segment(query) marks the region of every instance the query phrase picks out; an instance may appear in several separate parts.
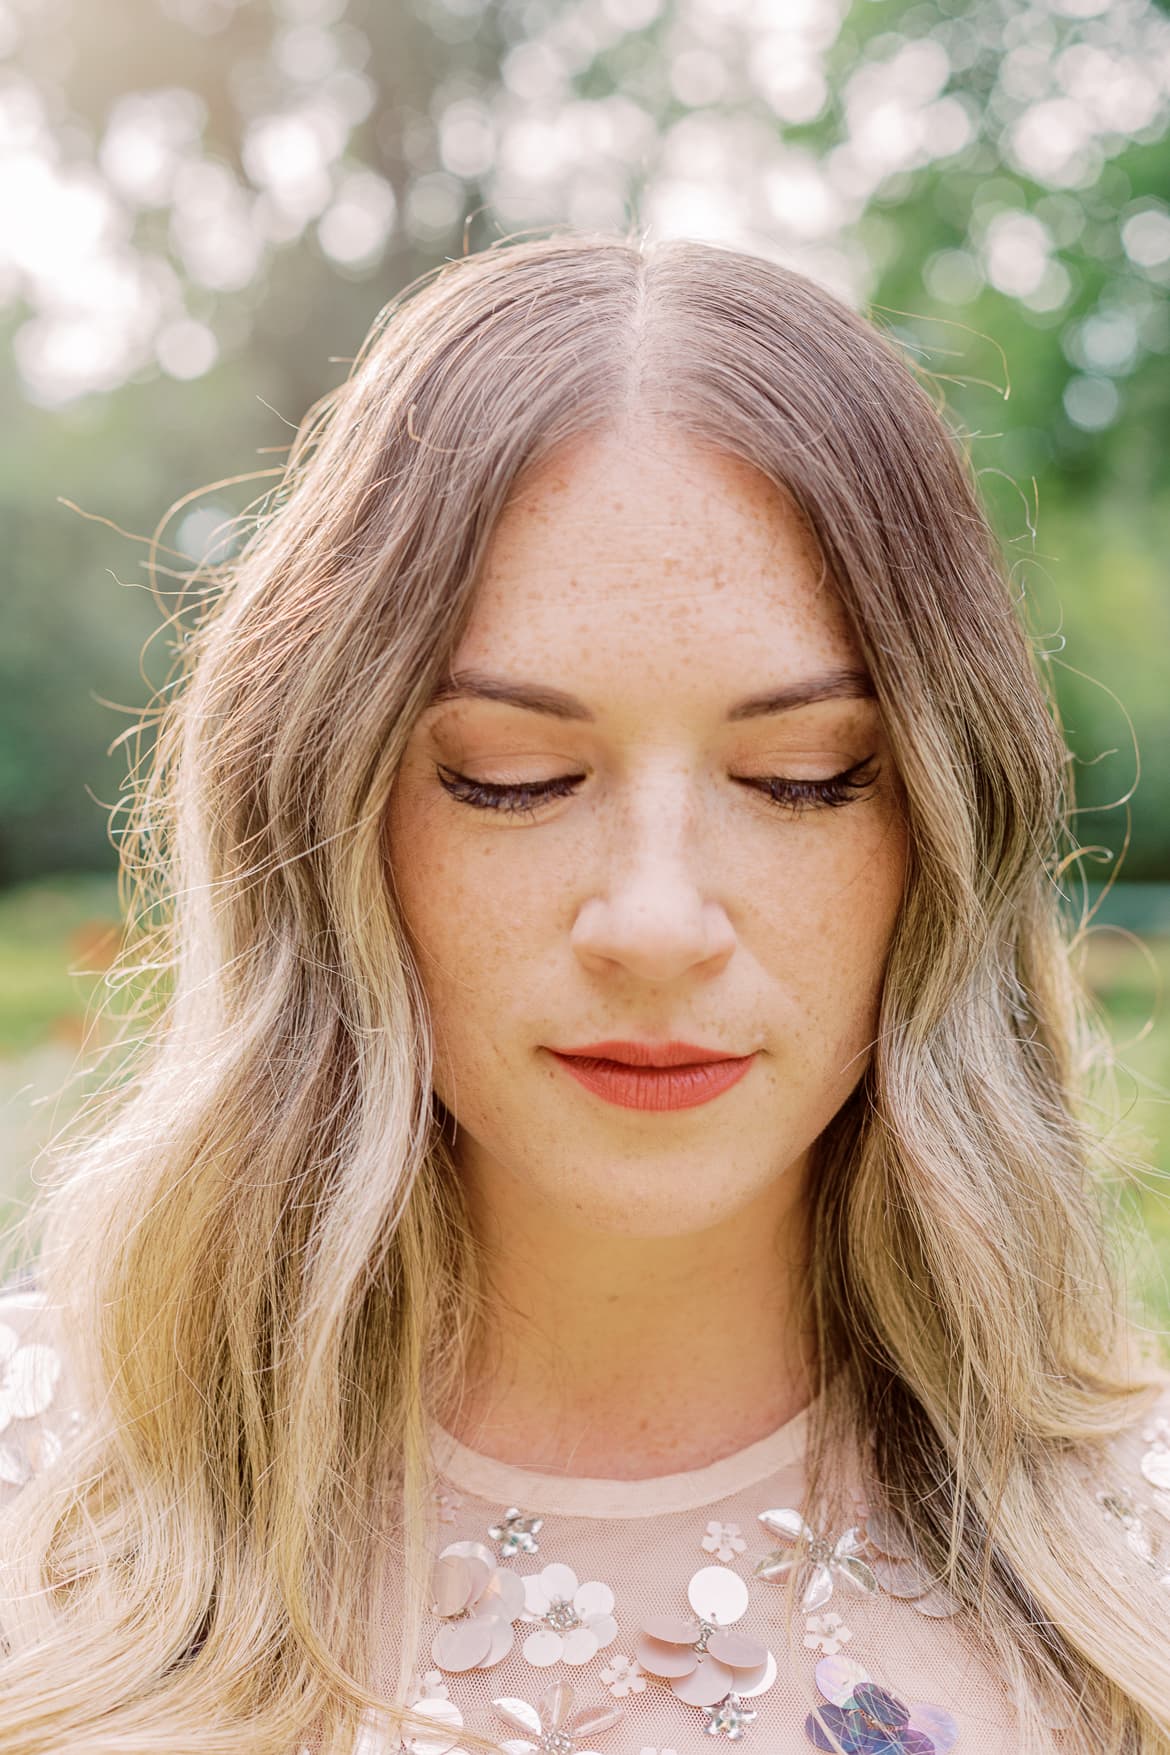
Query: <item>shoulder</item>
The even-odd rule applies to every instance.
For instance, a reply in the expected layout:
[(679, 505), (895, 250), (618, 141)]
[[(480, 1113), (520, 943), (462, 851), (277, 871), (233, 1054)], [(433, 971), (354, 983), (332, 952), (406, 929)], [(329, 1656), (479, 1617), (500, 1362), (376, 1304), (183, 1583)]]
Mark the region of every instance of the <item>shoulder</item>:
[(62, 1342), (56, 1314), (34, 1280), (0, 1284), (0, 1508), (4, 1507), (22, 1486), (59, 1456), (64, 1441), (81, 1422), (80, 1406)]

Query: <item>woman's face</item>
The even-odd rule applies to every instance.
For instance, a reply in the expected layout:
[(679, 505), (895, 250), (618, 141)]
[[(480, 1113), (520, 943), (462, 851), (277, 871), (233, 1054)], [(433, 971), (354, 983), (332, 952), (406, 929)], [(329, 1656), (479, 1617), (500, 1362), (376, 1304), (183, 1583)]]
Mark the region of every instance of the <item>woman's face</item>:
[[(498, 1177), (581, 1225), (633, 1235), (671, 1235), (705, 1227), (799, 1179), (807, 1151), (863, 1075), (875, 1030), (883, 968), (903, 889), (906, 845), (897, 777), (858, 649), (804, 528), (784, 495), (748, 465), (652, 427), (626, 439), (592, 436), (563, 449), (523, 482), (496, 527), (476, 604), (451, 669), (557, 696), (557, 713), (459, 693), (428, 708), (413, 729), (386, 820), (388, 864), (430, 1005), (436, 1040), (435, 1090), (457, 1121), (456, 1159), (482, 1187)], [(683, 1041), (752, 1059), (744, 1076), (720, 1094), (688, 1107), (632, 1108), (583, 1086), (552, 1052), (608, 1040)], [(525, 801), (516, 788), (559, 784), (528, 813), (490, 806)], [(749, 698), (781, 695), (787, 710), (736, 712)]]

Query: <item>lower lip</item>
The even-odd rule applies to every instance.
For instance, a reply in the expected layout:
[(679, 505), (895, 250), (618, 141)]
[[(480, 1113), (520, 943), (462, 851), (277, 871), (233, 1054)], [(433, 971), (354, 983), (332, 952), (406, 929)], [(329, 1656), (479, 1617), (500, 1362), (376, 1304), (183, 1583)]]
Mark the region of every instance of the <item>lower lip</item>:
[(755, 1056), (668, 1068), (635, 1067), (608, 1060), (564, 1055), (550, 1051), (571, 1076), (593, 1093), (621, 1107), (653, 1111), (677, 1110), (704, 1104), (728, 1090), (747, 1074)]

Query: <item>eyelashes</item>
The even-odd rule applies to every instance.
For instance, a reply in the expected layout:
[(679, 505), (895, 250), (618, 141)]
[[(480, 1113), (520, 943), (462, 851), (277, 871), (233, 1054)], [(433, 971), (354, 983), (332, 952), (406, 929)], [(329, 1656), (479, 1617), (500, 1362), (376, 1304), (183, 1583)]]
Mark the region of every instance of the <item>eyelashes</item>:
[[(872, 755), (837, 774), (822, 780), (792, 779), (780, 776), (741, 778), (737, 782), (756, 791), (783, 813), (792, 816), (811, 809), (836, 808), (861, 798), (872, 790), (881, 771)], [(456, 801), (476, 809), (495, 811), (510, 816), (535, 815), (547, 803), (572, 794), (584, 779), (584, 775), (561, 776), (543, 782), (503, 784), (476, 781), (453, 770), (436, 767), (440, 784)]]

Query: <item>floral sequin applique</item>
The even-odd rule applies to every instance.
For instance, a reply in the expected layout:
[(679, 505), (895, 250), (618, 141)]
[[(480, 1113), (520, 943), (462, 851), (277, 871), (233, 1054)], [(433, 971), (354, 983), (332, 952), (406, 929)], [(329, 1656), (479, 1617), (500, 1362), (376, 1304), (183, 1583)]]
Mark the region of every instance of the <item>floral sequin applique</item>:
[(449, 1690), (440, 1670), (427, 1670), (411, 1692), (408, 1703), (413, 1707), (424, 1699), (449, 1699)]
[(708, 1721), (703, 1730), (713, 1736), (723, 1734), (736, 1741), (756, 1714), (742, 1702), (765, 1692), (776, 1681), (777, 1667), (774, 1655), (759, 1642), (734, 1631), (734, 1625), (746, 1611), (750, 1597), (745, 1580), (725, 1567), (713, 1566), (700, 1569), (691, 1578), (686, 1595), (695, 1619), (659, 1614), (645, 1620), (634, 1648), (641, 1668), (666, 1683), (678, 1698), (705, 1711)]
[(707, 1525), (705, 1533), (700, 1543), (703, 1550), (712, 1554), (721, 1562), (730, 1562), (736, 1554), (745, 1552), (747, 1544), (738, 1524), (710, 1520)]
[(517, 1553), (534, 1554), (539, 1551), (539, 1544), (535, 1538), (543, 1523), (543, 1518), (524, 1514), (518, 1507), (509, 1507), (497, 1523), (490, 1526), (487, 1533), (499, 1546), (499, 1557), (503, 1559), (514, 1557)]
[(512, 1622), (524, 1612), (524, 1586), (518, 1574), (499, 1566), (490, 1549), (476, 1541), (459, 1541), (443, 1549), (432, 1572), (432, 1612), (445, 1621), (432, 1640), (432, 1657), (441, 1670), (458, 1672), (494, 1667), (511, 1652), (515, 1638)]
[(754, 1566), (755, 1575), (769, 1583), (783, 1583), (794, 1569), (798, 1569), (799, 1608), (807, 1614), (823, 1607), (831, 1599), (835, 1584), (841, 1583), (862, 1596), (874, 1595), (877, 1587), (873, 1571), (862, 1557), (863, 1543), (859, 1527), (851, 1527), (836, 1539), (814, 1532), (797, 1509), (781, 1508), (758, 1513), (760, 1524), (783, 1544)]
[(539, 1573), (522, 1577), (523, 1598), (522, 1619), (544, 1623), (526, 1638), (522, 1649), (527, 1662), (543, 1668), (562, 1660), (575, 1666), (588, 1663), (602, 1647), (610, 1645), (617, 1636), (618, 1626), (612, 1613), (615, 1601), (611, 1588), (598, 1580), (580, 1583), (574, 1570), (565, 1564), (551, 1563)]
[(623, 1717), (623, 1708), (611, 1700), (577, 1707), (574, 1687), (567, 1682), (555, 1682), (545, 1691), (534, 1705), (511, 1696), (493, 1699), (493, 1707), (505, 1723), (526, 1733), (525, 1738), (506, 1739), (501, 1746), (511, 1755), (535, 1755), (539, 1751), (552, 1755), (598, 1755), (597, 1751), (581, 1748), (581, 1742), (609, 1729)]
[(645, 1692), (647, 1684), (645, 1674), (636, 1660), (620, 1655), (610, 1656), (608, 1664), (600, 1673), (600, 1680), (606, 1684), (611, 1694), (618, 1697), (633, 1693)]
[(836, 1655), (853, 1636), (851, 1630), (845, 1626), (840, 1616), (832, 1612), (828, 1612), (823, 1615), (810, 1615), (806, 1617), (806, 1631), (803, 1643), (806, 1648), (819, 1651), (826, 1656)]
[(433, 1496), (438, 1521), (449, 1524), (455, 1522), (457, 1512), (463, 1503), (462, 1498), (447, 1487), (436, 1485)]
[(958, 1739), (958, 1726), (952, 1715), (939, 1706), (924, 1704), (908, 1706), (889, 1690), (873, 1683), (864, 1667), (852, 1659), (826, 1656), (816, 1666), (816, 1681), (828, 1703), (809, 1713), (804, 1727), (809, 1741), (819, 1749), (851, 1755), (947, 1755)]
[[(554, 1755), (600, 1755), (600, 1751), (581, 1747), (582, 1740), (615, 1725), (624, 1712), (611, 1701), (598, 1701), (582, 1706), (575, 1705), (575, 1691), (568, 1681), (554, 1681), (534, 1705), (506, 1694), (490, 1703), (503, 1721), (518, 1730), (526, 1730), (531, 1737), (507, 1737), (501, 1746), (512, 1755), (535, 1755), (535, 1751), (554, 1751)], [(433, 1729), (402, 1734), (402, 1747), (413, 1755), (464, 1755), (458, 1746), (463, 1723), (461, 1708), (441, 1695), (433, 1695), (411, 1706), (415, 1714), (432, 1719)], [(358, 1751), (358, 1755), (389, 1755), (389, 1744), (382, 1744)]]

